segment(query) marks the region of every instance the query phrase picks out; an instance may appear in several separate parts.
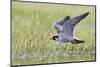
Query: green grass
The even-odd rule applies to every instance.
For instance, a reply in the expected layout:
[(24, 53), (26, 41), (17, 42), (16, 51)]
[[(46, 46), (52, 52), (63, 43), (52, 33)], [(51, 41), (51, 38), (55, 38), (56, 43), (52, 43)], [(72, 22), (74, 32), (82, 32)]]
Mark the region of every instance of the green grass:
[[(50, 63), (54, 63), (67, 62), (84, 61), (91, 61), (95, 60), (95, 7), (85, 6), (64, 5), (56, 4), (49, 4), (35, 3), (17, 2), (12, 2), (12, 65), (20, 65), (33, 64)], [(80, 39), (85, 40), (85, 43), (81, 44), (74, 45), (70, 43), (63, 43), (59, 44), (59, 43), (49, 39), (52, 35), (56, 34), (56, 31), (52, 26), (54, 22), (64, 17), (65, 16), (71, 16), (71, 18), (75, 16), (79, 15), (86, 12), (87, 12), (91, 13), (75, 27), (75, 31), (74, 33), (76, 37)]]

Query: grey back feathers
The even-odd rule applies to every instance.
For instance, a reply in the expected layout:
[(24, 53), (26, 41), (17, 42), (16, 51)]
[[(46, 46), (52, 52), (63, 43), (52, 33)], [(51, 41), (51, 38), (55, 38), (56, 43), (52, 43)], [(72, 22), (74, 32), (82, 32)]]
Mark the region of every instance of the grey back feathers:
[[(80, 43), (84, 42), (82, 41), (79, 42), (79, 40), (77, 40), (74, 38), (73, 37), (73, 32), (74, 28), (76, 25), (78, 23), (83, 19), (89, 14), (89, 12), (85, 12), (87, 13), (82, 14), (71, 19), (69, 18), (71, 17), (67, 16), (60, 20), (55, 23), (54, 24), (54, 28), (56, 29), (58, 36), (60, 39), (57, 40), (63, 42), (70, 42), (74, 43), (75, 40), (76, 42)], [(70, 39), (71, 39), (71, 40), (70, 41)], [(64, 40), (65, 41), (63, 41), (63, 40)]]

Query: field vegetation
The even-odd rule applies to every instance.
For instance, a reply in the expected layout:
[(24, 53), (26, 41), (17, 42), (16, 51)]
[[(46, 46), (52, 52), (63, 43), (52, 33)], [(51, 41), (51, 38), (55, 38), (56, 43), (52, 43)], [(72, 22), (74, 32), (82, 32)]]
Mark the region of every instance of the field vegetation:
[[(70, 62), (87, 61), (94, 61), (95, 59), (95, 7), (91, 6), (87, 6), (71, 5), (55, 4), (37, 3), (17, 2), (13, 1), (12, 4), (12, 41), (12, 65), (20, 65), (33, 64), (37, 64), (54, 63)], [(55, 34), (56, 34), (56, 30), (54, 29), (52, 25), (58, 20), (66, 16), (70, 16), (71, 18), (84, 13), (86, 12), (87, 12), (91, 13), (75, 27), (74, 34), (76, 37), (82, 40), (85, 40), (85, 43), (77, 44), (65, 43), (61, 43), (51, 40), (50, 41), (50, 37)]]

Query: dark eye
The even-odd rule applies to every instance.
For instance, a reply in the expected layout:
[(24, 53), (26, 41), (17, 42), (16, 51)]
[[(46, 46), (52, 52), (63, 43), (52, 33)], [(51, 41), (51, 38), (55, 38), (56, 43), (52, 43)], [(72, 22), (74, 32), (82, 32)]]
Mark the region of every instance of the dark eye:
[(59, 37), (57, 36), (53, 36), (52, 39), (55, 40)]
[(55, 36), (55, 38), (58, 38), (58, 36)]

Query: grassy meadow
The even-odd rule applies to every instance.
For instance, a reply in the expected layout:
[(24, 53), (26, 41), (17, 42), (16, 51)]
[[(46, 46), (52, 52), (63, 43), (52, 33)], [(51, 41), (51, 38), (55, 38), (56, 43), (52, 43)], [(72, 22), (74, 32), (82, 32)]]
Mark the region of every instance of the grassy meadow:
[[(37, 64), (54, 63), (70, 62), (83, 61), (94, 61), (95, 59), (95, 7), (91, 6), (83, 6), (67, 5), (55, 4), (37, 3), (17, 2), (13, 1), (12, 4), (12, 41), (12, 65), (20, 65), (33, 64)], [(52, 27), (53, 23), (62, 18), (66, 16), (70, 16), (71, 18), (78, 15), (85, 13), (85, 12), (89, 12), (90, 14), (75, 27), (74, 34), (76, 37), (82, 40), (85, 40), (85, 43), (77, 44), (65, 43), (61, 43), (51, 40), (50, 39), (51, 36), (55, 34), (56, 34), (56, 30)]]

